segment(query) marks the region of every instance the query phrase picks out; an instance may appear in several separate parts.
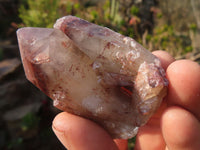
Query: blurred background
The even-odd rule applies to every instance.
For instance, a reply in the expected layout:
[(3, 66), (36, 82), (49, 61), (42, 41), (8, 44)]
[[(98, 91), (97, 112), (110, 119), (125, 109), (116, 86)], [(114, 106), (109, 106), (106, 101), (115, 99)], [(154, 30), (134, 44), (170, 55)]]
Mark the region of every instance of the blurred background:
[[(26, 149), (33, 150), (37, 149), (42, 150), (60, 150), (65, 149), (56, 138), (51, 129), (52, 120), (59, 111), (52, 106), (52, 101), (30, 83), (26, 80), (20, 58), (16, 35), (16, 29), (27, 26), (36, 27), (43, 27), (52, 28), (56, 20), (60, 17), (67, 15), (73, 15), (87, 20), (96, 24), (110, 28), (122, 34), (133, 38), (140, 43), (150, 51), (157, 50), (164, 50), (168, 52), (177, 59), (190, 59), (200, 63), (200, 0), (110, 0), (0, 0), (0, 121), (0, 149), (5, 150), (24, 150)], [(129, 149), (133, 149), (135, 138), (129, 140)]]

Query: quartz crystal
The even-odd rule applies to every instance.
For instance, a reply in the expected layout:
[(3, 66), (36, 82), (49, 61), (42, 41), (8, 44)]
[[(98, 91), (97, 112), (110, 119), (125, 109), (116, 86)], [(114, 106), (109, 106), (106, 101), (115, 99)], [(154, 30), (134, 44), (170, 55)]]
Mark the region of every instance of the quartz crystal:
[(67, 112), (87, 118), (101, 125), (104, 129), (108, 131), (113, 138), (120, 138), (127, 139), (135, 136), (139, 127), (145, 124), (157, 109), (166, 93), (168, 83), (165, 77), (165, 73), (161, 66), (159, 59), (153, 55), (134, 40), (119, 34), (107, 28), (99, 26), (73, 16), (67, 16), (57, 20), (53, 29), (43, 28), (36, 28), (28, 27), (19, 29), (17, 33), (21, 56), (27, 78), (47, 95), (54, 100), (55, 107)]

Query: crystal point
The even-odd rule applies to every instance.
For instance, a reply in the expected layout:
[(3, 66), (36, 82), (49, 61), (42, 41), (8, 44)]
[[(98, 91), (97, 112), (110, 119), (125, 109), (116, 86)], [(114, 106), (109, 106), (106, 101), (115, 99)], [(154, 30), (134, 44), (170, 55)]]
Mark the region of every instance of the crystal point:
[(144, 125), (157, 109), (166, 93), (168, 83), (165, 77), (165, 73), (161, 66), (159, 59), (153, 55), (131, 38), (123, 36), (107, 28), (101, 27), (73, 16), (67, 16), (57, 20), (54, 29), (40, 28), (22, 28), (17, 31), (18, 41), (21, 55), (26, 75), (29, 80), (54, 100), (54, 106), (60, 109), (95, 121), (107, 130), (113, 138), (121, 138), (125, 139), (133, 137), (137, 133), (138, 127)]

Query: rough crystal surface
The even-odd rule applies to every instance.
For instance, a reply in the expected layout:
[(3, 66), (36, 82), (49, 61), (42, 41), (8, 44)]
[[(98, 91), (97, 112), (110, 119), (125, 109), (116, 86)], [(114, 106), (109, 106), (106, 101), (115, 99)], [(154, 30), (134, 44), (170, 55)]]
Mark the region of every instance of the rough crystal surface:
[(71, 16), (67, 16), (58, 20), (54, 26), (55, 29), (39, 28), (30, 28), (30, 27), (19, 29), (17, 33), (21, 56), (27, 78), (51, 98), (54, 100), (54, 105), (61, 110), (85, 117), (98, 123), (106, 129), (113, 138), (121, 138), (125, 139), (133, 137), (137, 133), (138, 127), (144, 125), (153, 114), (159, 106), (163, 98), (166, 94), (168, 81), (166, 80), (164, 71), (161, 66), (159, 59), (157, 58), (132, 39), (121, 35), (107, 28), (101, 27), (78, 18)]

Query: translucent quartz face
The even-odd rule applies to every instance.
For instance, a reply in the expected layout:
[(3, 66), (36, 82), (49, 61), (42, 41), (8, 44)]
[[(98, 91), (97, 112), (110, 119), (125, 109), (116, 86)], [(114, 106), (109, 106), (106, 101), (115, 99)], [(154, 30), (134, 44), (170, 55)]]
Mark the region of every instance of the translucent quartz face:
[(51, 98), (54, 100), (54, 106), (60, 109), (92, 120), (99, 124), (108, 131), (113, 138), (121, 138), (126, 139), (135, 136), (139, 127), (145, 124), (159, 106), (163, 98), (166, 94), (168, 82), (165, 77), (165, 73), (161, 66), (159, 59), (157, 58), (131, 38), (121, 35), (107, 28), (102, 27), (72, 16), (67, 16), (57, 20), (53, 29), (41, 28), (32, 28), (30, 27), (18, 29), (17, 33), (19, 46), (25, 72), (28, 79)]

